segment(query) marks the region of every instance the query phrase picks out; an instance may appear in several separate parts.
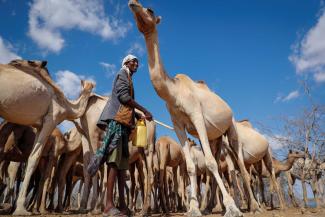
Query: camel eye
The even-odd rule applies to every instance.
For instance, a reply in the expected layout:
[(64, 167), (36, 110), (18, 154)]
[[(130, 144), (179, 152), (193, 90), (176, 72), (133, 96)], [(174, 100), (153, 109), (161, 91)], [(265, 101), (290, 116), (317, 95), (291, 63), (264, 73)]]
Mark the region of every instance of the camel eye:
[(154, 11), (150, 8), (147, 8), (147, 11), (152, 15), (154, 15)]

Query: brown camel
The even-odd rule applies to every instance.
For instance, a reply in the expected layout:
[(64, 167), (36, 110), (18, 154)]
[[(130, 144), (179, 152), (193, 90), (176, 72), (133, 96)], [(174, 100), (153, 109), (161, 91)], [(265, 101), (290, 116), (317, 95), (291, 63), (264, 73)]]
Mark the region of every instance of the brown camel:
[[(180, 168), (181, 184), (185, 180), (186, 172), (186, 166), (185, 157), (181, 147), (176, 141), (171, 138), (167, 136), (161, 136), (157, 141), (155, 145), (155, 150), (157, 154), (159, 166), (159, 182), (160, 196), (162, 204), (162, 209), (163, 207), (165, 213), (169, 213), (170, 207), (167, 198), (168, 193), (167, 192), (167, 184), (166, 167), (171, 167), (173, 171), (173, 177), (174, 175), (173, 182), (174, 183), (173, 190), (174, 196), (174, 201), (178, 201), (177, 198), (178, 187), (177, 176), (177, 170), (179, 166)], [(178, 203), (185, 203), (185, 196), (183, 193), (182, 197), (182, 201)]]
[(32, 151), (28, 160), (25, 176), (22, 187), (19, 192), (19, 196), (17, 200), (17, 206), (14, 215), (31, 215), (24, 206), (26, 198), (27, 189), (31, 176), (38, 164), (44, 146), (49, 136), (55, 127), (64, 120), (72, 120), (78, 118), (84, 113), (89, 97), (94, 86), (92, 82), (82, 82), (83, 89), (78, 100), (72, 102), (65, 98), (62, 92), (56, 86), (50, 78), (46, 66), (46, 62), (36, 61), (16, 60), (6, 65), (0, 64), (0, 116), (10, 122), (25, 125), (31, 125), (37, 129), (36, 137)]
[(218, 171), (218, 164), (211, 152), (210, 143), (214, 145), (218, 138), (226, 133), (230, 142), (231, 147), (234, 148), (238, 157), (238, 163), (247, 188), (249, 192), (250, 205), (251, 211), (256, 211), (260, 209), (258, 204), (255, 199), (249, 183), (249, 174), (244, 166), (242, 148), (238, 138), (235, 125), (234, 125), (232, 112), (229, 106), (217, 95), (207, 87), (204, 83), (191, 80), (188, 76), (181, 74), (176, 75), (175, 78), (170, 78), (165, 70), (160, 57), (158, 41), (158, 33), (155, 26), (160, 22), (160, 17), (155, 16), (153, 10), (145, 8), (136, 0), (129, 0), (129, 6), (134, 15), (138, 29), (144, 36), (146, 43), (148, 55), (148, 63), (151, 81), (158, 95), (165, 101), (171, 117), (178, 138), (183, 148), (186, 160), (187, 170), (190, 177), (191, 189), (191, 200), (188, 215), (193, 216), (201, 216), (196, 195), (197, 190), (195, 166), (190, 156), (189, 147), (187, 139), (186, 131), (192, 135), (200, 139), (205, 156), (206, 163), (209, 169), (213, 174), (221, 190), (226, 210), (226, 216), (242, 216), (233, 199), (226, 190)]
[[(284, 172), (290, 170), (297, 159), (302, 158), (304, 157), (304, 153), (296, 152), (291, 151), (293, 150), (289, 150), (287, 159), (284, 163), (272, 157), (272, 163), (274, 170), (275, 177), (278, 178), (281, 172)], [(261, 177), (268, 178), (270, 178), (270, 174), (271, 175), (268, 171), (265, 166), (265, 165), (264, 161), (261, 166), (262, 166), (262, 172), (258, 171), (257, 171), (253, 168), (252, 173), (253, 171), (253, 175), (258, 176), (261, 174)], [(262, 180), (260, 178), (258, 182), (258, 183), (260, 191), (262, 198), (262, 203), (266, 204), (264, 188), (264, 184)], [(272, 182), (270, 182), (271, 186), (270, 185), (271, 190), (273, 187)], [(271, 194), (271, 200), (274, 198)], [(273, 208), (273, 202), (272, 200), (271, 204)], [(272, 153), (268, 155), (272, 156)], [(268, 151), (271, 152), (271, 150)]]
[[(72, 167), (75, 165), (79, 157), (82, 152), (82, 145), (81, 136), (79, 132), (78, 132), (76, 128), (73, 128), (67, 132), (64, 136), (67, 141), (68, 145), (66, 151), (62, 154), (58, 163), (58, 169), (55, 177), (55, 181), (54, 186), (58, 185), (58, 202), (56, 210), (58, 212), (62, 212), (63, 210), (63, 206), (62, 201), (64, 188), (66, 185), (66, 179), (67, 175)], [(67, 183), (67, 185), (71, 184), (73, 183)]]

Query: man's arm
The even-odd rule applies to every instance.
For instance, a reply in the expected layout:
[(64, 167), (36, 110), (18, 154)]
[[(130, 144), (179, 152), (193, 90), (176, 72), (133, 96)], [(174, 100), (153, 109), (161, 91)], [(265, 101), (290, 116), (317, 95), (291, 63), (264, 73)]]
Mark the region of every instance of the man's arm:
[(130, 85), (128, 80), (127, 77), (126, 77), (122, 75), (118, 75), (117, 81), (116, 82), (116, 86), (117, 96), (120, 102), (123, 104), (130, 106), (130, 107), (138, 109), (144, 113), (146, 119), (150, 121), (152, 120), (152, 115), (149, 111), (139, 104), (130, 96), (129, 91)]
[(152, 119), (152, 114), (142, 106), (136, 102), (136, 101), (131, 98), (126, 104), (131, 107), (134, 108), (135, 108), (143, 112), (145, 117), (145, 119), (149, 120), (150, 122)]

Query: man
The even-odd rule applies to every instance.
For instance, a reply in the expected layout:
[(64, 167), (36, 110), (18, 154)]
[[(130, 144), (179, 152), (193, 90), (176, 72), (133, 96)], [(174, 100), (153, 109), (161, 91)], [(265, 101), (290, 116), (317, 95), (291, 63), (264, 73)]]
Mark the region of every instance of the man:
[[(148, 120), (152, 120), (152, 114), (134, 100), (134, 92), (132, 80), (133, 74), (137, 71), (138, 65), (138, 59), (132, 55), (127, 55), (122, 62), (122, 67), (115, 79), (113, 85), (111, 98), (104, 108), (104, 109), (97, 124), (97, 126), (106, 131), (101, 147), (97, 151), (88, 168), (88, 172), (92, 175), (94, 175), (98, 169), (101, 163), (106, 162), (108, 166), (107, 196), (107, 200), (103, 216), (123, 216), (128, 214), (128, 209), (125, 203), (124, 194), (124, 188), (126, 183), (125, 176), (125, 172), (128, 168), (128, 159), (129, 155), (128, 150), (128, 144), (130, 132), (134, 127), (135, 113), (134, 109), (136, 108), (144, 113), (144, 118)], [(116, 177), (118, 178), (119, 202), (119, 210), (114, 206), (113, 199), (113, 190)]]

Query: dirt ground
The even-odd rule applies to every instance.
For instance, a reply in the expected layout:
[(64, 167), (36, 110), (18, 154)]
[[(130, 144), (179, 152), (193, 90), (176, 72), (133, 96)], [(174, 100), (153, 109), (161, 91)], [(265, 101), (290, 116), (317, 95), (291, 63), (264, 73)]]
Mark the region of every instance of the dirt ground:
[[(296, 209), (290, 208), (284, 211), (276, 210), (268, 211), (258, 214), (254, 214), (244, 213), (244, 217), (325, 217), (325, 209), (318, 209), (312, 208), (301, 210), (303, 209)], [(83, 214), (71, 214), (68, 213), (64, 214), (57, 214), (39, 215), (35, 215), (35, 216), (56, 217), (87, 217), (89, 216), (100, 217), (103, 215)], [(208, 217), (222, 217), (221, 213), (214, 213), (216, 214), (206, 215)], [(180, 217), (185, 215), (182, 213), (171, 214), (168, 216), (175, 217)], [(155, 214), (151, 216), (162, 216), (164, 216), (161, 214)], [(0, 215), (2, 217), (8, 216), (8, 217), (12, 215)], [(136, 217), (141, 215), (135, 215)]]

